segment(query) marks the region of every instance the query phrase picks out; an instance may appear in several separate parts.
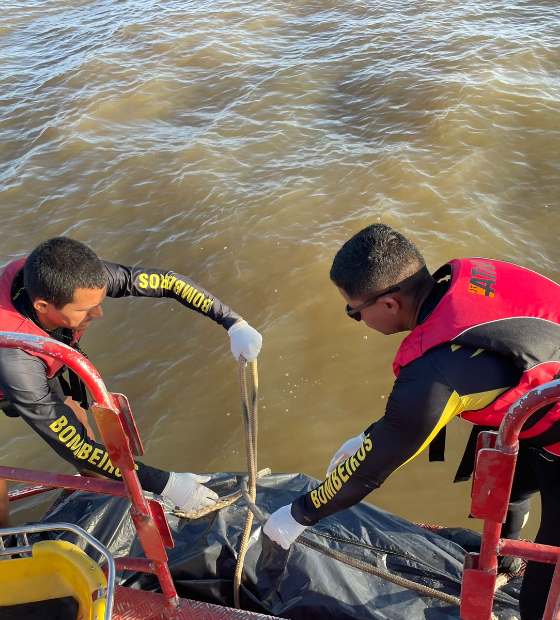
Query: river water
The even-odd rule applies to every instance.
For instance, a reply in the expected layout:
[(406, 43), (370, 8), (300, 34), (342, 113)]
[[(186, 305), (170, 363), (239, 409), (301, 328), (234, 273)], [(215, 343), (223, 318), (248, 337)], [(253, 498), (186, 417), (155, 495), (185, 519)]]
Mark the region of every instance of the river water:
[[(395, 227), (416, 242), (433, 270), (452, 257), (475, 255), (516, 261), (559, 281), (560, 109), (560, 8), (556, 0), (331, 1), (327, 0), (182, 1), (114, 0), (4, 0), (0, 30), (0, 195), (3, 221), (2, 264), (26, 254), (45, 238), (67, 234), (87, 243), (105, 260), (176, 270), (206, 287), (263, 333), (265, 343), (259, 360), (260, 390), (259, 466), (322, 477), (334, 451), (381, 416), (392, 384), (391, 361), (403, 335), (384, 337), (344, 317), (344, 302), (327, 277), (333, 256), (344, 241), (367, 224), (380, 221)], [(236, 371), (225, 330), (169, 300), (106, 300), (105, 317), (87, 331), (82, 343), (112, 391), (128, 394), (146, 449), (145, 462), (174, 471), (225, 471), (246, 469)], [(450, 424), (446, 463), (429, 464), (425, 453), (393, 475), (368, 501), (411, 520), (479, 528), (479, 523), (469, 519), (470, 484), (451, 484), (470, 426), (456, 420)], [(71, 469), (19, 420), (2, 419), (1, 464), (71, 473)], [(15, 522), (39, 516), (46, 504), (37, 497), (18, 503)], [(524, 534), (532, 537), (538, 520), (538, 501)]]

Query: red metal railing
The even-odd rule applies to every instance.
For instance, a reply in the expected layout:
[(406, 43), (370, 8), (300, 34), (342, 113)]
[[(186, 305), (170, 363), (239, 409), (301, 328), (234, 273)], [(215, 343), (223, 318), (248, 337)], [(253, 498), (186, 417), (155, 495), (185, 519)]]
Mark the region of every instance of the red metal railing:
[(99, 374), (87, 359), (71, 347), (44, 337), (0, 332), (0, 347), (21, 349), (38, 353), (61, 361), (80, 377), (88, 389), (93, 399), (91, 407), (104, 444), (114, 467), (119, 468), (124, 482), (46, 473), (0, 466), (0, 478), (42, 486), (20, 493), (19, 497), (25, 497), (52, 488), (66, 488), (94, 492), (130, 498), (132, 504), (130, 512), (147, 559), (128, 558), (129, 562), (141, 570), (156, 573), (169, 608), (174, 608), (179, 600), (170, 574), (165, 547), (172, 548), (174, 544), (162, 506), (159, 502), (146, 499), (136, 473), (133, 455), (140, 456), (143, 450), (128, 403), (121, 395), (109, 393)]
[(560, 620), (560, 548), (523, 541), (500, 539), (502, 525), (506, 519), (519, 445), (518, 436), (526, 420), (537, 410), (560, 399), (560, 379), (531, 390), (515, 402), (505, 416), (498, 432), (484, 432), (479, 435), (476, 466), (473, 482), (471, 514), (484, 521), (480, 554), (466, 554), (463, 579), (460, 617), (464, 620), (487, 620), (491, 618), (497, 571), (497, 556), (502, 555), (520, 557), (524, 559), (556, 565), (543, 620)]

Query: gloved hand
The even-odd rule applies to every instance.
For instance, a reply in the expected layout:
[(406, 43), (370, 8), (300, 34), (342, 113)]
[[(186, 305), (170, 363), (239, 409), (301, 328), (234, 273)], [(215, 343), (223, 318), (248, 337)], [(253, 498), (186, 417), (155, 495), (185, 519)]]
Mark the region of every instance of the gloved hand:
[(307, 527), (297, 522), (293, 517), (291, 513), (291, 504), (280, 508), (271, 515), (263, 528), (263, 532), (273, 541), (280, 545), (283, 549), (288, 550), (290, 546), (296, 539)]
[(333, 457), (328, 467), (326, 476), (329, 476), (339, 464), (355, 454), (360, 448), (365, 438), (365, 434), (361, 433), (360, 435), (345, 442)]
[(231, 341), (231, 350), (236, 360), (238, 360), (241, 354), (247, 362), (251, 362), (255, 361), (260, 351), (262, 344), (262, 336), (244, 320), (240, 320), (228, 329), (228, 333)]
[(190, 513), (215, 504), (219, 496), (215, 492), (201, 484), (209, 481), (212, 476), (203, 476), (190, 473), (180, 473), (170, 472), (170, 477), (161, 495), (168, 499), (185, 512)]

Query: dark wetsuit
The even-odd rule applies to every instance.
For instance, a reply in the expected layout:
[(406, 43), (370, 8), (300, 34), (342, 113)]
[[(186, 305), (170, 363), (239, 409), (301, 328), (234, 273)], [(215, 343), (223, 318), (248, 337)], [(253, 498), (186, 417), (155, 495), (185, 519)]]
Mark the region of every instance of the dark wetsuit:
[[(312, 525), (324, 518), (357, 503), (382, 484), (391, 473), (427, 447), (446, 423), (464, 411), (483, 409), (509, 388), (518, 384), (522, 372), (508, 357), (492, 352), (444, 344), (430, 350), (401, 369), (388, 400), (384, 416), (365, 430), (366, 440), (359, 451), (336, 469), (318, 488), (298, 498), (292, 505), (292, 515), (301, 524)], [(556, 526), (560, 510), (560, 459), (542, 451), (523, 440), (521, 447), (508, 517), (502, 536), (517, 538), (529, 509), (528, 498), (538, 490), (541, 494), (543, 513), (536, 541), (560, 546), (560, 529)], [(545, 600), (542, 583), (551, 577), (553, 566), (531, 563), (524, 580), (521, 604), (524, 619), (540, 618)], [(421, 309), (419, 323), (426, 319), (446, 291), (447, 282), (438, 284)]]
[[(71, 408), (64, 404), (66, 395), (60, 378), (63, 370), (48, 380), (45, 365), (42, 360), (19, 349), (0, 348), (0, 390), (5, 396), (3, 407), (8, 415), (19, 415), (63, 458), (78, 468), (90, 470), (115, 479), (120, 479), (119, 471), (114, 469), (103, 446), (89, 439), (85, 428), (79, 421)], [(145, 297), (167, 297), (175, 299), (187, 307), (206, 315), (228, 330), (240, 317), (216, 298), (187, 278), (173, 272), (137, 267), (127, 267), (104, 261), (108, 273), (107, 296), (113, 298), (130, 296)], [(157, 493), (162, 492), (168, 480), (169, 473), (138, 462), (138, 475), (143, 489)], [(31, 302), (23, 286), (23, 276), (21, 270), (14, 279), (12, 286), (12, 302), (19, 313), (38, 324)], [(67, 345), (72, 340), (70, 330), (60, 328), (49, 335)]]

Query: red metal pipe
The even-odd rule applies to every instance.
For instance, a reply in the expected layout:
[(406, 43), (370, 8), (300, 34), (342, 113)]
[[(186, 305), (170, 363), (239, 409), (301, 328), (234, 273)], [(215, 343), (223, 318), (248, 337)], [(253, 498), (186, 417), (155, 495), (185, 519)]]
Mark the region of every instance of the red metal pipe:
[[(556, 402), (560, 399), (560, 380), (556, 380), (527, 392), (510, 407), (501, 424), (496, 441), (495, 449), (515, 457), (511, 463), (514, 469), (519, 445), (518, 436), (526, 420), (536, 411), (544, 406)], [(502, 523), (486, 519), (484, 524), (479, 563), (480, 570), (492, 571), (496, 570)], [(507, 495), (508, 499), (511, 494), (511, 480)]]
[(51, 487), (40, 485), (35, 485), (33, 486), (25, 487), (17, 489), (13, 489), (8, 492), (8, 499), (10, 502), (44, 493), (54, 489)]
[(558, 379), (533, 389), (518, 399), (510, 408), (504, 418), (500, 427), (497, 440), (496, 447), (509, 454), (513, 448), (517, 446), (519, 433), (527, 419), (537, 410), (549, 404), (551, 404), (560, 400), (560, 379)]
[(0, 347), (28, 350), (57, 359), (78, 374), (87, 387), (94, 400), (101, 403), (108, 408), (112, 408), (108, 392), (99, 373), (89, 361), (74, 349), (53, 339), (37, 336), (6, 332), (0, 332)]
[(488, 620), (491, 613), (497, 569), (497, 558), (499, 554), (523, 558), (527, 560), (555, 564), (555, 571), (543, 620), (560, 620), (560, 548), (521, 541), (500, 540), (502, 523), (510, 496), (519, 445), (519, 435), (525, 422), (536, 410), (560, 400), (560, 379), (530, 390), (511, 406), (502, 422), (494, 445), (490, 442), (483, 443), (478, 455), (473, 486), (473, 513), (477, 512), (485, 519), (480, 554), (466, 561), (462, 592), (461, 617), (467, 620)]
[(485, 520), (483, 528), (482, 538), (479, 559), (479, 569), (487, 571), (496, 572), (497, 568), (497, 561), (498, 549), (502, 527), (502, 523), (497, 523), (489, 520)]
[(55, 488), (65, 488), (129, 498), (129, 494), (124, 483), (118, 481), (98, 479), (79, 476), (75, 476), (30, 470), (19, 468), (13, 468), (4, 466), (0, 466), (0, 479), (4, 479), (18, 482), (33, 483), (48, 486), (50, 489)]
[(552, 564), (556, 564), (560, 552), (560, 548), (552, 546), (539, 544), (531, 542), (505, 539), (501, 539), (498, 546), (498, 555), (519, 557), (527, 561), (535, 561)]
[[(151, 560), (143, 558), (131, 558), (125, 557), (123, 558), (115, 558), (115, 567), (117, 571), (122, 571), (126, 570), (149, 573), (155, 573), (155, 568), (154, 564)], [(102, 567), (105, 575), (107, 571), (106, 565)]]

